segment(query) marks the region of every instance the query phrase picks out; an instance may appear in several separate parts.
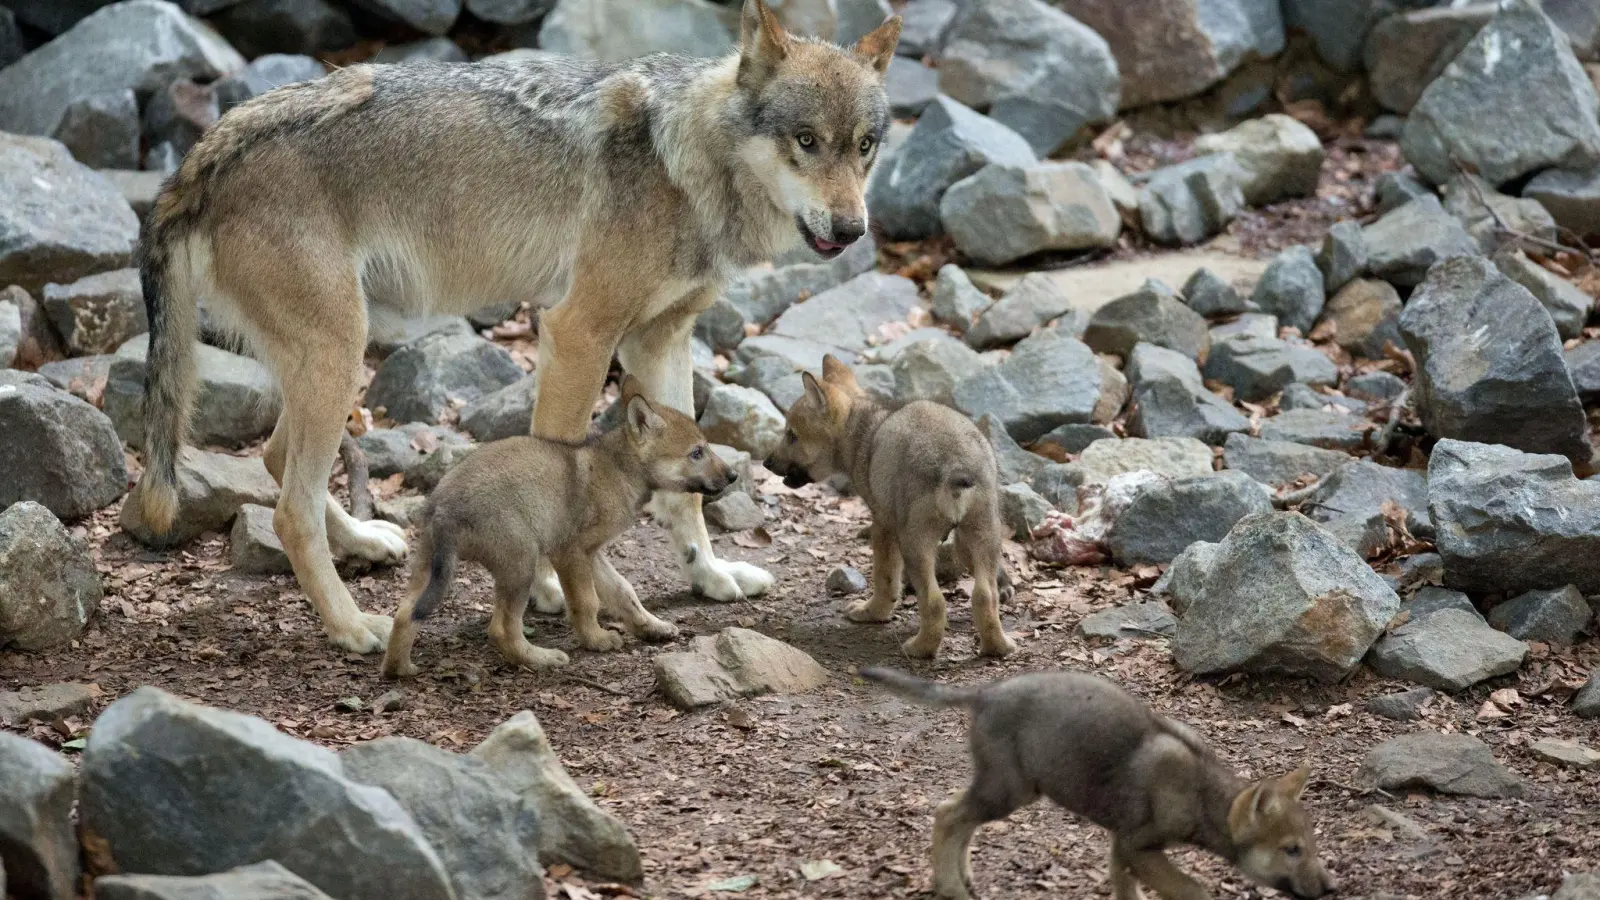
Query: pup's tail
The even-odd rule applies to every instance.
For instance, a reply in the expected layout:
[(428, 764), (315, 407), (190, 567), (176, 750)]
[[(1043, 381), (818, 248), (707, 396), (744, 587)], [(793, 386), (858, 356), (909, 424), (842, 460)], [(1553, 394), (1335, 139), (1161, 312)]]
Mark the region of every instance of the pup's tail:
[(976, 474), (964, 468), (955, 468), (945, 474), (939, 488), (936, 502), (940, 513), (945, 516), (952, 522), (960, 522), (965, 518), (976, 493), (974, 489), (979, 481)]
[(969, 707), (977, 699), (979, 688), (956, 688), (921, 678), (896, 670), (884, 667), (870, 667), (857, 672), (860, 676), (883, 686), (896, 695), (923, 705), (938, 707)]
[(418, 548), (419, 566), (423, 559), (427, 559), (426, 582), (413, 608), (411, 619), (420, 620), (428, 618), (435, 612), (446, 597), (452, 583), (456, 565), (456, 542), (454, 530), (430, 522), (423, 538), (423, 545)]
[[(190, 411), (195, 391), (195, 343), (197, 331), (197, 292), (187, 247), (187, 223), (177, 216), (164, 215), (166, 204), (161, 204), (146, 218), (138, 252), (138, 264), (149, 327), (145, 393), (143, 399), (145, 470), (130, 502), (136, 502), (144, 524), (156, 534), (166, 534), (170, 529), (178, 508), (177, 462), (189, 428)], [(179, 190), (177, 185), (168, 183), (166, 194)]]

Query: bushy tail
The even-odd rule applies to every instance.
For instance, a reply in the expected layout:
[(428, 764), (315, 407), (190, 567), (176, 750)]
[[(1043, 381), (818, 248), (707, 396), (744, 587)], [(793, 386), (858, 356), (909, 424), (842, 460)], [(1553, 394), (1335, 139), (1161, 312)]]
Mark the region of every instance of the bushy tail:
[(139, 246), (138, 263), (149, 328), (143, 413), (146, 467), (138, 486), (136, 499), (145, 524), (158, 535), (169, 531), (178, 508), (177, 462), (187, 435), (195, 385), (195, 343), (197, 331), (197, 296), (187, 258), (175, 265), (174, 254), (186, 255), (180, 228), (162, 228), (155, 214), (148, 219)]
[(857, 672), (861, 677), (880, 684), (899, 697), (924, 705), (938, 707), (970, 707), (978, 695), (980, 688), (956, 688), (921, 678), (896, 670), (884, 667), (870, 667)]
[(411, 619), (424, 620), (434, 614), (447, 596), (453, 581), (456, 564), (456, 543), (453, 529), (437, 527), (430, 521), (418, 551), (419, 565), (422, 558), (427, 559), (426, 582), (413, 608)]

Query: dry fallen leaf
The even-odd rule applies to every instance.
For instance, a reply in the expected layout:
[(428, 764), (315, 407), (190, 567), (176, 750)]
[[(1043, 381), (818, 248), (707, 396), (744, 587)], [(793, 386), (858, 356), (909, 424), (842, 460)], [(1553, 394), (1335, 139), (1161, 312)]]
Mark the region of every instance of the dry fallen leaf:
[(733, 542), (738, 546), (753, 549), (759, 549), (771, 546), (772, 542), (772, 537), (765, 527), (758, 527), (749, 532), (736, 533), (732, 537)]

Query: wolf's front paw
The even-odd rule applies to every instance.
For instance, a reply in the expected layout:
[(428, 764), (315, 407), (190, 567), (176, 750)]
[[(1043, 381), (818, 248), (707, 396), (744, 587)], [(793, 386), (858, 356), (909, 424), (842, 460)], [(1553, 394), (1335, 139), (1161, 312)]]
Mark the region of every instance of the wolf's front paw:
[(637, 637), (645, 641), (660, 642), (675, 639), (679, 633), (677, 626), (654, 616), (650, 616), (631, 626), (629, 630)]
[(361, 618), (348, 627), (336, 628), (332, 626), (327, 627), (326, 632), (331, 643), (345, 650), (364, 655), (385, 651), (392, 626), (392, 619), (387, 616), (368, 614), (362, 614)]
[(336, 536), (332, 542), (341, 556), (358, 558), (377, 564), (394, 564), (404, 560), (407, 555), (407, 547), (404, 530), (395, 524), (379, 520), (356, 522), (349, 533)]
[(578, 636), (580, 645), (585, 649), (597, 652), (609, 652), (619, 650), (624, 646), (625, 641), (623, 635), (615, 631), (604, 628), (600, 628), (586, 633), (580, 632)]
[(744, 562), (718, 560), (713, 558), (695, 566), (691, 576), (692, 585), (695, 592), (719, 602), (734, 602), (761, 595), (767, 592), (775, 582), (774, 577), (761, 568)]
[(875, 599), (862, 599), (851, 602), (846, 606), (845, 615), (848, 620), (858, 623), (884, 623), (890, 621), (893, 615), (893, 603), (883, 604), (877, 603)]

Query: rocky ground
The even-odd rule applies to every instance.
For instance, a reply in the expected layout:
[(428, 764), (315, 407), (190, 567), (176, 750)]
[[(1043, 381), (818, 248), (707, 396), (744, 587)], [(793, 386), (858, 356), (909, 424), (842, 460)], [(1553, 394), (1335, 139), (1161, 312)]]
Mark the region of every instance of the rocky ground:
[[(297, 587), (270, 524), (277, 490), (258, 458), (278, 409), (269, 372), (203, 324), (197, 409), (176, 534), (160, 540), (122, 502), (140, 472), (147, 321), (130, 257), (156, 182), (230, 104), (336, 64), (562, 51), (616, 59), (653, 49), (712, 54), (731, 45), (730, 8), (657, 0), (633, 26), (586, 29), (624, 0), (438, 0), (429, 3), (220, 0), (74, 5), (0, 1), (0, 197), (0, 341), (0, 770), (21, 786), (14, 816), (0, 809), (1, 896), (74, 898), (113, 866), (212, 873), (269, 857), (283, 863), (230, 876), (269, 889), (359, 897), (497, 896), (493, 878), (526, 885), (535, 840), (548, 897), (927, 897), (931, 810), (968, 776), (961, 717), (904, 705), (852, 677), (858, 666), (888, 661), (957, 683), (1058, 666), (1105, 675), (1194, 727), (1249, 776), (1312, 766), (1308, 803), (1344, 897), (1591, 898), (1600, 857), (1600, 484), (1594, 452), (1600, 430), (1600, 68), (1600, 26), (1579, 2), (1419, 5), (1220, 2), (1237, 17), (1203, 18), (1196, 3), (1162, 7), (1180, 25), (1153, 36), (1094, 0), (994, 0), (961, 14), (947, 0), (784, 2), (785, 23), (847, 39), (899, 10), (907, 27), (887, 84), (896, 119), (869, 195), (875, 236), (828, 264), (799, 253), (743, 275), (696, 324), (696, 415), (722, 455), (750, 476), (707, 509), (719, 555), (759, 563), (779, 578), (769, 595), (723, 606), (689, 594), (658, 528), (641, 522), (612, 549), (619, 570), (684, 636), (671, 646), (579, 653), (560, 619), (528, 614), (533, 641), (572, 653), (570, 667), (544, 675), (509, 669), (487, 643), (488, 576), (466, 566), (453, 602), (422, 630), (415, 682), (381, 682), (375, 660), (330, 648)], [(952, 570), (951, 636), (934, 664), (905, 661), (898, 646), (916, 625), (911, 603), (887, 626), (850, 625), (840, 612), (871, 570), (862, 502), (819, 485), (791, 491), (757, 464), (780, 440), (785, 409), (827, 352), (847, 362), (871, 395), (949, 403), (975, 419), (997, 452), (1016, 595), (1002, 613), (1021, 650), (1003, 661), (977, 659), (962, 575)], [(334, 490), (359, 512), (406, 526), (441, 475), (479, 443), (526, 431), (537, 374), (537, 313), (511, 304), (462, 317), (377, 323)], [(981, 832), (974, 863), (980, 896), (1107, 896), (1104, 835), (1041, 803)], [(379, 867), (350, 868), (311, 825), (265, 850), (236, 851), (256, 826), (337, 820), (360, 839), (371, 803), (398, 803)], [(345, 565), (362, 609), (393, 612), (404, 573)], [(1263, 896), (1216, 860), (1182, 854), (1224, 896)], [(717, 664), (718, 649), (760, 658), (718, 686), (691, 676)], [(240, 821), (234, 806), (305, 795), (322, 802)], [(147, 811), (198, 796), (186, 821), (151, 823)], [(107, 877), (92, 893), (113, 900), (140, 889)], [(228, 794), (196, 775), (227, 770)]]

